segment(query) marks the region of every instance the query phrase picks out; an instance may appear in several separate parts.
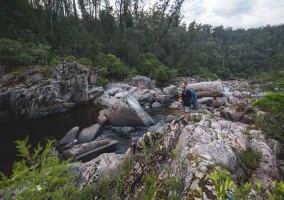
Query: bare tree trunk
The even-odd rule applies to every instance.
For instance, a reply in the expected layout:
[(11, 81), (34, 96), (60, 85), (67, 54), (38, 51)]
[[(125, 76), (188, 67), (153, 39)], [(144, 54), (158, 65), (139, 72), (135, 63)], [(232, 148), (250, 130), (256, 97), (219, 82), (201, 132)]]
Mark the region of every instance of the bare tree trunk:
[(64, 0), (64, 4), (65, 12), (66, 16), (69, 17), (69, 7), (68, 0)]
[(73, 7), (74, 13), (76, 20), (78, 18), (76, 5), (76, 1), (74, 0), (73, 1)]
[(123, 37), (126, 38), (126, 34), (127, 24), (126, 25), (127, 21), (126, 23), (127, 11), (127, 2), (126, 1), (128, 0), (124, 0), (124, 4), (123, 9), (124, 7), (123, 18)]
[(50, 14), (50, 25), (51, 29), (50, 30), (51, 44), (52, 46), (53, 41), (52, 37), (53, 39), (53, 0), (49, 0), (49, 4)]

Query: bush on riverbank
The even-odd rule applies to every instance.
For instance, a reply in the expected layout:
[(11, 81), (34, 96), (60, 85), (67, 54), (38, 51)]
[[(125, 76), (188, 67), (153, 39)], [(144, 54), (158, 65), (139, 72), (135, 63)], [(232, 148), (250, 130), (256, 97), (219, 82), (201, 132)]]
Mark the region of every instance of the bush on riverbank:
[(253, 105), (266, 112), (256, 118), (256, 123), (257, 127), (260, 127), (261, 129), (268, 138), (272, 138), (284, 142), (284, 93), (271, 93), (267, 94), (262, 98), (254, 102)]
[(33, 151), (28, 143), (28, 139), (21, 141), (16, 141), (19, 156), (23, 158), (22, 160), (14, 163), (12, 176), (8, 177), (1, 173), (0, 183), (0, 187), (3, 191), (2, 198), (5, 199), (71, 199), (77, 194), (78, 190), (73, 184), (76, 175), (71, 169), (72, 165), (69, 160), (60, 160), (59, 156), (53, 155), (53, 140), (48, 140), (45, 146), (38, 145)]

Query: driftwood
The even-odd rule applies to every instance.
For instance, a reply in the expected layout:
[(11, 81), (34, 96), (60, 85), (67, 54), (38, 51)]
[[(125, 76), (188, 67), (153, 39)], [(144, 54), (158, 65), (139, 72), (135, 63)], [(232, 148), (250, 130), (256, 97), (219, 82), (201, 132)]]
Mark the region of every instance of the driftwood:
[(220, 81), (217, 81), (213, 82), (204, 82), (188, 84), (187, 88), (193, 89), (197, 94), (198, 98), (205, 97), (217, 97), (222, 96), (222, 91), (223, 87), (221, 82)]

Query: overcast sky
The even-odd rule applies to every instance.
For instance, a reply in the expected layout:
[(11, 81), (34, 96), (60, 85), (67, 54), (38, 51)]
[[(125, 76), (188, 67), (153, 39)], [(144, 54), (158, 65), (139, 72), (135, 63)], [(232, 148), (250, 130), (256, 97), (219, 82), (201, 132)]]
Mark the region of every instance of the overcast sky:
[[(268, 24), (273, 25), (284, 24), (284, 0), (185, 0), (182, 9), (182, 13), (184, 17), (183, 21), (188, 24), (195, 20), (197, 23), (208, 24), (215, 26), (223, 25), (224, 27), (243, 28), (254, 28), (264, 26)], [(153, 3), (158, 0), (144, 0), (144, 1)], [(110, 0), (112, 6), (116, 0)]]
[(279, 24), (284, 24), (284, 0), (185, 0), (183, 5), (182, 12), (184, 16), (184, 20), (187, 24), (194, 20), (199, 23), (205, 24), (210, 24), (214, 26), (223, 25), (224, 27), (243, 28), (253, 28), (267, 25), (268, 24), (274, 25)]

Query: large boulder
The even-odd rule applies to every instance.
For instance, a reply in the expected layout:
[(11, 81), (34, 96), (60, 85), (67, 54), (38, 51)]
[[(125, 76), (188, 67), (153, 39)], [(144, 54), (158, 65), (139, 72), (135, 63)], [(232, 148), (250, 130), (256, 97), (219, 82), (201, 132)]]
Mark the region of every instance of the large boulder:
[[(261, 181), (262, 184), (264, 189), (266, 189), (270, 186), (272, 181), (276, 179), (277, 180), (282, 180), (282, 178), (278, 170), (276, 157), (274, 155), (273, 151), (265, 141), (257, 137), (255, 137), (250, 141), (250, 145), (251, 150), (255, 151), (260, 153), (261, 156), (259, 166), (256, 170), (254, 170), (252, 174), (251, 179), (252, 182), (256, 182), (257, 180)], [(253, 135), (255, 131), (250, 131), (251, 135)]]
[(196, 91), (197, 93), (198, 98), (205, 97), (215, 97), (222, 96), (223, 86), (222, 87), (222, 82), (218, 81), (214, 81), (216, 82), (204, 82), (188, 84), (188, 86), (187, 87), (192, 89)]
[(149, 126), (153, 124), (154, 122), (152, 118), (142, 109), (139, 103), (132, 95), (128, 94), (122, 98), (118, 99), (114, 97), (106, 97), (105, 101), (103, 96), (97, 99), (96, 103), (102, 104), (108, 106), (108, 108), (101, 111), (99, 115), (104, 115), (113, 126), (131, 126), (129, 127), (138, 126)]
[(93, 159), (103, 153), (111, 152), (115, 151), (119, 142), (115, 140), (105, 139), (106, 140), (101, 140), (95, 141), (97, 140), (88, 143), (80, 144), (76, 145), (71, 148), (64, 151), (62, 155), (63, 155), (64, 158), (74, 158), (81, 161), (86, 162), (92, 159)]
[(101, 132), (102, 128), (100, 124), (95, 124), (90, 127), (83, 129), (80, 133), (78, 137), (78, 142), (80, 143), (89, 142), (95, 139), (100, 132)]
[(242, 111), (239, 111), (235, 108), (237, 107), (227, 107), (225, 108), (220, 110), (220, 113), (222, 117), (228, 120), (233, 121), (240, 121), (247, 124), (253, 123), (254, 121), (248, 114), (255, 111), (251, 110), (251, 108), (247, 108)]
[(72, 168), (73, 170), (77, 175), (77, 177), (75, 181), (75, 184), (80, 190), (84, 188), (85, 186), (93, 183), (104, 177), (110, 173), (116, 170), (119, 166), (123, 164), (124, 160), (124, 155), (120, 154), (110, 153), (105, 153), (103, 154), (102, 154), (96, 158), (85, 163), (79, 163), (75, 164)]
[(160, 102), (162, 104), (166, 104), (171, 103), (171, 101), (170, 96), (166, 95), (156, 95), (156, 101)]
[(61, 145), (64, 145), (69, 143), (73, 143), (76, 140), (79, 129), (79, 126), (77, 126), (73, 128), (59, 141), (60, 146)]
[[(217, 169), (224, 168), (228, 170), (233, 174), (233, 178), (239, 181), (244, 181), (245, 175), (242, 167), (240, 158), (242, 151), (249, 149), (256, 151), (261, 152), (262, 156), (261, 162), (258, 168), (252, 174), (252, 183), (259, 179), (266, 188), (274, 179), (282, 180), (276, 165), (276, 160), (270, 148), (265, 142), (264, 136), (260, 137), (261, 133), (256, 134), (251, 131), (250, 134), (253, 139), (249, 140), (247, 136), (243, 132), (247, 129), (247, 125), (239, 122), (233, 122), (216, 118), (209, 116), (203, 115), (201, 121), (197, 124), (193, 125), (189, 125), (182, 129), (176, 146), (179, 147), (178, 155), (172, 164), (174, 167), (174, 173), (177, 174), (185, 180), (184, 189), (184, 196), (194, 197), (202, 183), (202, 188), (208, 188), (203, 191), (204, 199), (216, 199), (212, 185), (212, 184), (208, 179), (208, 174)], [(184, 163), (184, 166), (183, 166), (179, 163)], [(215, 166), (213, 170), (211, 166)]]
[(203, 97), (199, 99), (198, 98), (198, 102), (201, 104), (204, 104), (209, 107), (213, 102), (214, 101), (214, 97)]
[(178, 87), (174, 85), (170, 85), (170, 86), (164, 88), (163, 91), (164, 93), (172, 98), (174, 97), (178, 97)]
[(150, 89), (155, 88), (155, 82), (153, 81), (151, 81), (151, 79), (147, 77), (138, 75), (138, 76), (133, 77), (130, 82), (130, 85), (135, 86), (141, 89)]

